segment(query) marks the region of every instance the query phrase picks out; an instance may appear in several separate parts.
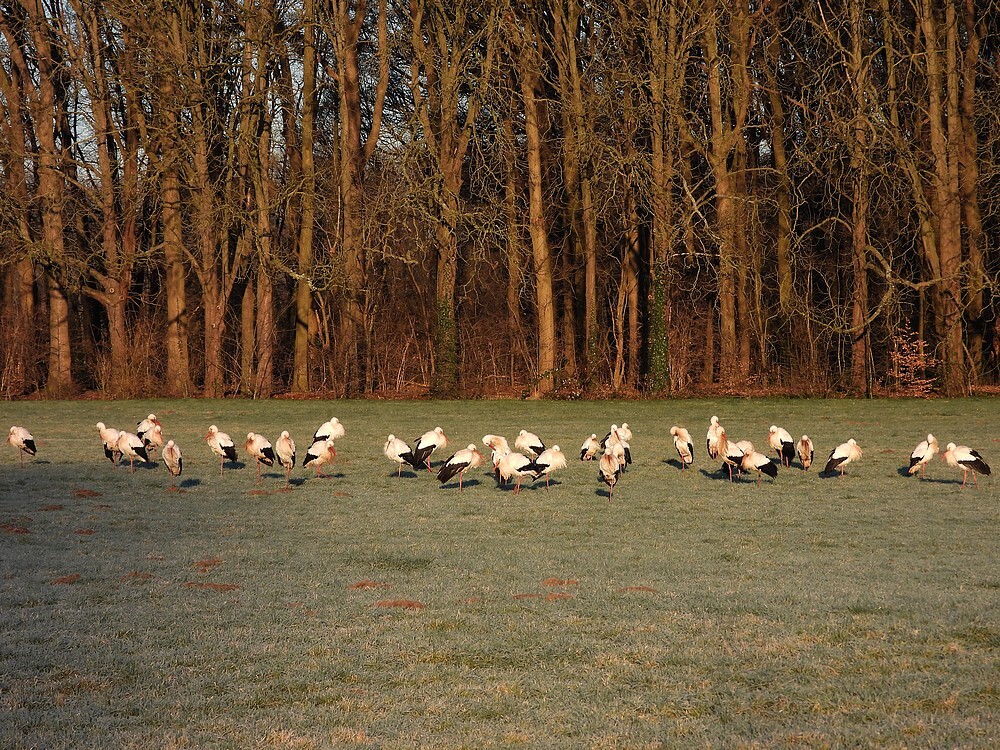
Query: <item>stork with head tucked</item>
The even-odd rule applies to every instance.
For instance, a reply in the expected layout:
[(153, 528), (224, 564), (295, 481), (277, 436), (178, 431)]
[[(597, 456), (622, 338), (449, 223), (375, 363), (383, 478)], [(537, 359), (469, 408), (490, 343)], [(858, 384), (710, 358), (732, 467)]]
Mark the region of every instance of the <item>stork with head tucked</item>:
[(272, 444), (262, 435), (250, 431), (247, 435), (244, 448), (246, 453), (255, 460), (257, 472), (257, 482), (261, 482), (261, 465), (272, 466), (275, 460), (275, 456)]
[(506, 482), (515, 477), (517, 478), (514, 494), (519, 494), (521, 485), (523, 478), (527, 476), (532, 478), (536, 475), (537, 467), (531, 459), (519, 452), (514, 451), (505, 455), (501, 460), (499, 466), (499, 470), (502, 480)]
[(674, 446), (680, 459), (682, 470), (692, 465), (694, 458), (693, 442), (690, 434), (687, 429), (675, 425), (671, 427), (670, 433), (673, 437)]
[(549, 478), (552, 472), (566, 468), (568, 461), (558, 445), (554, 445), (545, 450), (534, 460), (537, 467), (536, 479), (542, 476), (545, 477), (546, 485), (546, 489), (549, 490)]
[(401, 476), (402, 467), (404, 463), (413, 466), (415, 461), (412, 450), (406, 442), (400, 439), (393, 434), (389, 434), (386, 442), (383, 447), (383, 452), (386, 457), (398, 465), (397, 472), (397, 477)]
[(852, 462), (860, 460), (862, 456), (862, 450), (857, 444), (854, 438), (850, 438), (848, 441), (839, 445), (831, 452), (823, 473), (831, 473), (839, 469), (841, 478), (844, 476), (844, 472), (846, 465)]
[(307, 452), (305, 458), (302, 464), (303, 468), (310, 466), (315, 466), (319, 477), (329, 478), (329, 475), (322, 474), (322, 465), (332, 462), (336, 455), (336, 452), (333, 440), (326, 438), (312, 442)]
[(580, 461), (594, 460), (601, 451), (600, 441), (598, 441), (596, 433), (592, 433), (583, 443), (580, 450)]
[(118, 437), (120, 433), (117, 429), (108, 427), (102, 422), (98, 422), (96, 425), (103, 443), (105, 455), (117, 469), (117, 463), (121, 454), (117, 447)]
[(283, 467), (286, 471), (286, 488), (289, 488), (291, 468), (294, 468), (296, 460), (296, 446), (288, 431), (284, 430), (280, 435), (274, 446), (274, 452), (279, 465)]
[(769, 429), (768, 442), (772, 450), (776, 451), (781, 462), (785, 467), (790, 467), (795, 454), (794, 440), (789, 432), (783, 428), (772, 424)]
[(482, 463), (483, 458), (474, 443), (470, 443), (466, 448), (457, 451), (445, 461), (438, 472), (438, 480), (443, 484), (457, 475), (459, 482), (459, 491), (462, 491), (464, 473), (469, 469), (474, 469)]
[(519, 433), (515, 440), (514, 446), (516, 450), (522, 451), (527, 454), (533, 459), (542, 453), (545, 449), (544, 442), (535, 434), (526, 430), (522, 429)]
[(130, 462), (130, 473), (134, 474), (134, 462), (136, 458), (140, 458), (143, 462), (149, 462), (148, 454), (144, 443), (137, 435), (123, 431), (119, 433), (117, 444), (118, 451), (124, 456), (128, 457)]
[(708, 455), (714, 460), (718, 458), (720, 454), (719, 449), (719, 434), (723, 429), (719, 422), (718, 416), (713, 415), (710, 421), (710, 425), (708, 429), (706, 442)]
[(917, 444), (910, 456), (908, 472), (911, 476), (919, 472), (922, 480), (924, 477), (924, 472), (926, 464), (930, 462), (935, 454), (939, 451), (939, 447), (937, 439), (932, 434), (928, 433), (926, 439)]
[(182, 472), (182, 455), (180, 449), (173, 440), (168, 440), (160, 455), (171, 477), (171, 489), (175, 489), (175, 478), (179, 476)]
[(11, 426), (7, 442), (10, 446), (18, 448), (20, 464), (23, 468), (23, 455), (26, 453), (31, 456), (36, 455), (37, 451), (36, 445), (33, 436), (26, 428), (19, 426)]
[(218, 427), (214, 424), (210, 426), (205, 439), (213, 453), (220, 457), (220, 475), (223, 471), (224, 462), (228, 460), (235, 463), (238, 459), (235, 445), (231, 437), (226, 433), (219, 431)]
[(434, 429), (426, 432), (415, 441), (413, 448), (413, 452), (414, 460), (412, 465), (418, 469), (424, 464), (428, 471), (432, 471), (430, 464), (430, 456), (438, 447), (446, 447), (448, 444), (448, 440), (441, 427), (435, 427)]

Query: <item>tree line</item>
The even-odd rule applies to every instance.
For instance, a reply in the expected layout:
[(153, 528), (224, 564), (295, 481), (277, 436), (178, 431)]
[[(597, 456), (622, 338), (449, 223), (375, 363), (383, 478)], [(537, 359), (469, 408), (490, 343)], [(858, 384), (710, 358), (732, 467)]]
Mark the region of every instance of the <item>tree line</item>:
[(995, 0), (641, 0), (149, 0), (0, 0), (0, 269), (1, 275), (0, 394), (66, 396), (93, 389), (111, 395), (424, 394), (650, 394), (777, 389), (806, 393), (967, 392), (1000, 376), (997, 239), (1000, 235), (1000, 8)]

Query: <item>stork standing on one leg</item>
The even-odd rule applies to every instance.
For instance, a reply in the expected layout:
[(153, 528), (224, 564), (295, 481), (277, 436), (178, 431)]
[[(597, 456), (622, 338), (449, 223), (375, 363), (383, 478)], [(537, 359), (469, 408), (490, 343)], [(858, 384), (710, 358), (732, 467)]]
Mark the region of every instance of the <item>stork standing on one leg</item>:
[(7, 442), (13, 447), (17, 448), (19, 451), (20, 464), (23, 468), (23, 455), (26, 453), (32, 456), (36, 455), (37, 451), (33, 436), (26, 428), (19, 426), (11, 426)]
[(925, 478), (925, 465), (930, 462), (935, 454), (939, 452), (939, 445), (937, 440), (932, 434), (928, 433), (926, 439), (917, 444), (910, 456), (908, 472), (911, 476), (919, 472), (921, 480)]

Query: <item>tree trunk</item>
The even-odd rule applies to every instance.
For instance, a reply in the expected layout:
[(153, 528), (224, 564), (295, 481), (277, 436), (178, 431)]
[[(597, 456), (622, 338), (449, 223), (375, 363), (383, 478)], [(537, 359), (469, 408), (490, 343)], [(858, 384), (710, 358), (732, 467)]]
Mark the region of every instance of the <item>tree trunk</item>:
[(534, 392), (539, 395), (552, 391), (554, 384), (556, 347), (552, 268), (552, 264), (544, 206), (541, 125), (539, 121), (539, 108), (536, 96), (536, 87), (538, 83), (538, 62), (534, 48), (522, 50), (520, 69), (522, 97), (524, 106), (529, 198), (529, 230), (531, 239), (535, 279), (538, 335), (538, 372)]
[(308, 392), (310, 387), (309, 376), (309, 354), (310, 346), (309, 327), (312, 311), (312, 295), (310, 285), (310, 277), (313, 271), (313, 243), (315, 220), (315, 190), (316, 186), (313, 148), (315, 115), (317, 96), (316, 84), (315, 11), (314, 0), (305, 0), (303, 10), (304, 33), (302, 106), (301, 115), (301, 205), (297, 255), (297, 264), (299, 276), (296, 286), (296, 308), (292, 391), (297, 392)]

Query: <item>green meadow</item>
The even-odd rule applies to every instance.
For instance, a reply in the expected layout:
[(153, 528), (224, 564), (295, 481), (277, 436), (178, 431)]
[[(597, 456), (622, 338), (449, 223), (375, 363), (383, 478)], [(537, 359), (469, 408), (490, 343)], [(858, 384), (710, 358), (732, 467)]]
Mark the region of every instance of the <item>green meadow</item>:
[[(897, 401), (731, 399), (626, 402), (116, 401), (4, 403), (0, 426), (23, 425), (33, 432), (40, 451), (21, 466), (9, 445), (0, 452), (0, 747), (9, 748), (735, 748), (994, 748), (1000, 745), (1000, 508), (995, 475), (961, 490), (962, 473), (934, 459), (924, 481), (905, 475), (909, 452), (927, 434), (975, 448), (1000, 470), (1000, 403), (988, 399)], [(425, 471), (397, 473), (380, 451), (389, 432), (410, 441), (433, 426), (443, 426), (451, 445), (434, 462), (490, 432), (513, 437), (523, 427), (562, 447), (571, 465), (516, 495), (496, 485), (486, 466), (467, 474), (463, 493)], [(763, 451), (770, 423), (815, 439), (814, 470), (780, 469), (776, 480), (730, 482), (704, 452), (704, 435), (712, 414), (718, 414), (731, 439), (749, 438)], [(347, 427), (328, 480), (298, 466), (285, 492), (283, 470), (267, 469), (260, 484), (241, 447), (247, 432), (292, 432), (302, 461), (314, 428), (334, 415)], [(95, 422), (130, 429), (151, 410), (184, 452), (184, 471), (174, 492), (163, 463), (114, 468), (104, 457)], [(577, 460), (583, 438), (625, 421), (633, 428), (633, 462), (610, 499), (594, 464)], [(203, 439), (212, 422), (234, 437), (243, 466), (221, 470)], [(818, 476), (831, 449), (853, 436), (865, 454), (842, 478)], [(668, 431), (672, 424), (688, 426), (696, 443), (694, 470), (680, 471)]]

